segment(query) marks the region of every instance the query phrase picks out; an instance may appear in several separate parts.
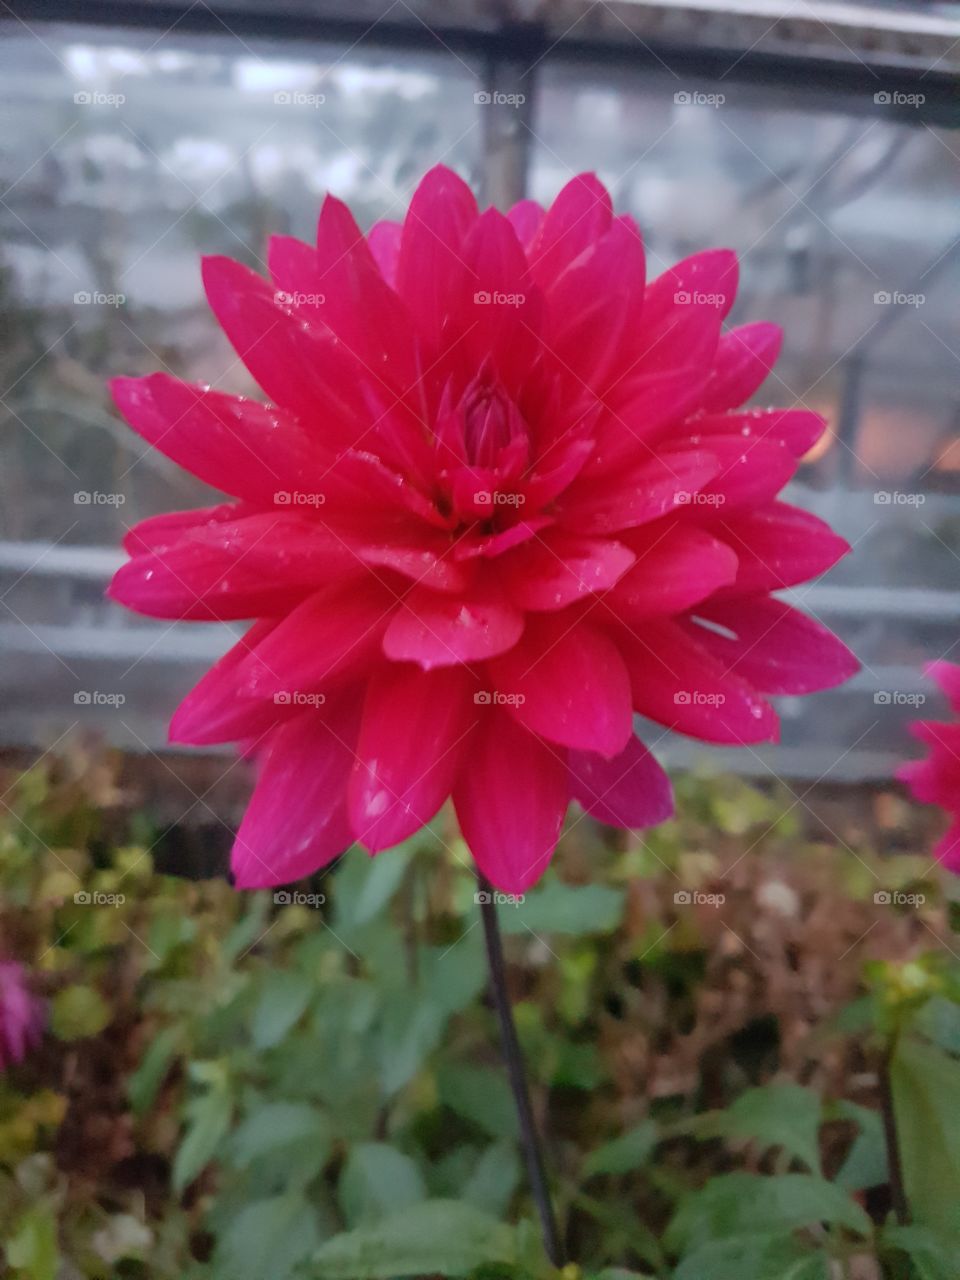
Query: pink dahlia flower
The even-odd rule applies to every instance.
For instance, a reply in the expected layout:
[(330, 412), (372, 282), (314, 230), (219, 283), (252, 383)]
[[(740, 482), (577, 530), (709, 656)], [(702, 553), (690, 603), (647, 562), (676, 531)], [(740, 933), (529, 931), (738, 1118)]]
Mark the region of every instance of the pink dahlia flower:
[(450, 797), (477, 865), (503, 891), (521, 892), (545, 871), (571, 797), (604, 822), (640, 828), (670, 815), (670, 783), (633, 731), (634, 711), (703, 741), (742, 744), (776, 739), (778, 720), (764, 694), (802, 694), (843, 681), (857, 666), (847, 649), (820, 625), (769, 594), (827, 570), (849, 547), (818, 519), (775, 499), (825, 425), (813, 412), (743, 409), (778, 355), (780, 331), (767, 323), (720, 331), (737, 289), (737, 259), (726, 249), (692, 256), (647, 285), (642, 238), (630, 217), (614, 217), (608, 192), (591, 174), (571, 180), (546, 212), (532, 201), (480, 213), (469, 187), (442, 166), (422, 179), (403, 223), (380, 222), (364, 237), (340, 200), (324, 201), (315, 247), (281, 235), (270, 242), (270, 282), (228, 258), (206, 258), (203, 273), (210, 306), (269, 404), (185, 384), (162, 373), (114, 381), (116, 404), (142, 438), (235, 501), (144, 520), (125, 540), (132, 558), (115, 576), (111, 596), (144, 614), (171, 619), (257, 619), (249, 631), (188, 695), (172, 720), (171, 739), (191, 743), (238, 741), (258, 759), (258, 782), (232, 851), (236, 883), (247, 888), (289, 882), (326, 864), (354, 840), (374, 853), (409, 837)]
[(44, 1004), (30, 992), (25, 968), (17, 961), (2, 961), (0, 965), (0, 1071), (22, 1060), (39, 1042), (42, 1035), (45, 1018)]
[[(935, 847), (934, 854), (949, 870), (960, 874), (960, 722), (915, 721), (911, 727), (912, 734), (930, 747), (930, 753), (926, 759), (903, 764), (895, 775), (908, 786), (918, 801), (941, 806), (951, 814), (952, 822), (947, 832)], [(936, 661), (925, 666), (925, 673), (933, 679), (947, 698), (953, 711), (960, 712), (960, 666), (944, 661)]]

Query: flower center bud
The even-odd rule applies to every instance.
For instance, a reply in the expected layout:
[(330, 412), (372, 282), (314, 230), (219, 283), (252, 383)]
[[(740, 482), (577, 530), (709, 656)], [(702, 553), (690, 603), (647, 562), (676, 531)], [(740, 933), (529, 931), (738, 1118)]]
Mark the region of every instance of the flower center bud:
[(473, 466), (494, 468), (500, 463), (502, 451), (514, 441), (527, 441), (527, 428), (522, 415), (499, 383), (492, 379), (482, 371), (468, 387), (461, 402), (463, 415), (465, 447), (468, 461)]

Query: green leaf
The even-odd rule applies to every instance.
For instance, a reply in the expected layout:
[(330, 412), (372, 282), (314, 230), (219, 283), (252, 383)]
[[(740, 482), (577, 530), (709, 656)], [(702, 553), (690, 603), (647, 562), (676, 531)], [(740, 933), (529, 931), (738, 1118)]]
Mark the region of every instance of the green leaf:
[(891, 1065), (891, 1083), (898, 1140), (906, 1190), (914, 1220), (941, 1233), (960, 1247), (960, 1197), (956, 1194), (960, 1180), (960, 1063), (937, 1048), (912, 1036), (904, 1035), (899, 1040)]
[(180, 1024), (174, 1023), (164, 1028), (154, 1037), (136, 1070), (128, 1081), (128, 1096), (135, 1115), (141, 1115), (151, 1107), (181, 1044), (183, 1029)]
[(786, 1154), (801, 1160), (811, 1171), (820, 1172), (820, 1159), (818, 1137), (821, 1114), (820, 1097), (811, 1090), (792, 1083), (773, 1083), (748, 1090), (738, 1097), (720, 1118), (721, 1132), (727, 1137), (754, 1141), (761, 1151), (776, 1147), (782, 1148)]
[(960, 1054), (960, 1005), (941, 995), (934, 995), (919, 1009), (913, 1022), (914, 1028), (930, 1039), (940, 1048), (950, 1053)]
[(20, 1220), (13, 1234), (4, 1243), (6, 1258), (11, 1267), (19, 1269), (25, 1280), (56, 1280), (60, 1262), (57, 1238), (57, 1223), (52, 1209), (46, 1205), (39, 1204), (30, 1208)]
[(455, 1201), (434, 1200), (410, 1207), (401, 1213), (391, 1215), (378, 1224), (339, 1235), (330, 1240), (315, 1253), (310, 1274), (315, 1280), (387, 1280), (399, 1276), (440, 1275), (448, 1277), (463, 1276), (483, 1265), (510, 1265), (515, 1259), (517, 1248), (516, 1231), (471, 1206)]
[(954, 1250), (949, 1243), (940, 1239), (927, 1228), (915, 1225), (903, 1226), (892, 1224), (884, 1229), (881, 1239), (881, 1251), (906, 1254), (910, 1258), (917, 1273), (917, 1280), (955, 1280)]
[(300, 1193), (276, 1196), (249, 1204), (233, 1217), (219, 1239), (214, 1257), (214, 1274), (217, 1280), (286, 1280), (297, 1266), (309, 1258), (319, 1243), (320, 1235), (313, 1209)]
[(580, 936), (590, 933), (609, 933), (618, 927), (622, 919), (625, 899), (623, 890), (599, 884), (572, 886), (553, 878), (525, 896), (521, 904), (500, 906), (498, 913), (502, 931), (507, 934), (563, 933)]
[(51, 1026), (54, 1033), (61, 1040), (70, 1041), (97, 1035), (111, 1021), (111, 1008), (95, 988), (81, 985), (73, 985), (65, 988), (54, 997), (51, 1008)]
[(598, 1174), (623, 1174), (643, 1166), (656, 1146), (659, 1135), (658, 1127), (655, 1122), (648, 1120), (628, 1132), (594, 1150), (587, 1158), (584, 1168), (584, 1176), (588, 1178)]
[(776, 1177), (766, 1177), (737, 1172), (714, 1177), (702, 1188), (686, 1197), (668, 1227), (665, 1238), (668, 1247), (679, 1252), (702, 1246), (711, 1241), (762, 1232), (784, 1234), (791, 1230), (824, 1222), (845, 1227), (859, 1235), (870, 1236), (873, 1225), (864, 1210), (841, 1189), (821, 1178), (804, 1174), (789, 1174)]
[(518, 1130), (513, 1097), (505, 1074), (498, 1070), (459, 1063), (450, 1063), (443, 1066), (437, 1073), (437, 1085), (440, 1102), (494, 1138), (517, 1138)]
[(299, 972), (281, 971), (269, 973), (262, 983), (260, 995), (252, 1016), (251, 1033), (255, 1047), (259, 1049), (270, 1048), (280, 1043), (305, 1011), (310, 999), (313, 988), (310, 978)]
[(430, 1054), (440, 1043), (447, 1020), (443, 1010), (415, 989), (408, 989), (394, 994), (386, 1004), (379, 1040), (380, 1083), (385, 1096), (391, 1096), (405, 1086), (421, 1068)]
[(408, 1156), (385, 1143), (357, 1143), (351, 1149), (340, 1178), (338, 1190), (340, 1204), (349, 1227), (360, 1226), (379, 1221), (389, 1212), (401, 1210), (426, 1200), (427, 1192), (421, 1173), (416, 1163)]
[(188, 1128), (174, 1158), (172, 1172), (172, 1181), (175, 1190), (179, 1193), (194, 1180), (211, 1159), (229, 1129), (232, 1116), (232, 1100), (225, 1084), (217, 1084), (187, 1104)]
[(463, 1200), (493, 1215), (504, 1214), (520, 1181), (520, 1162), (514, 1145), (509, 1142), (499, 1142), (491, 1145), (483, 1152), (463, 1186), (461, 1194)]
[(366, 873), (359, 891), (352, 895), (349, 906), (351, 923), (358, 926), (368, 923), (380, 914), (400, 885), (414, 852), (412, 845), (392, 849), (384, 859), (379, 857), (367, 860), (364, 868)]
[(841, 1099), (830, 1107), (830, 1114), (842, 1119), (854, 1120), (858, 1125), (860, 1131), (851, 1146), (844, 1163), (834, 1179), (835, 1183), (849, 1191), (857, 1191), (886, 1184), (889, 1176), (886, 1143), (882, 1118), (879, 1112)]
[(673, 1274), (673, 1280), (742, 1280), (831, 1280), (828, 1257), (820, 1252), (813, 1254), (791, 1236), (781, 1234), (746, 1235), (732, 1240), (707, 1242), (684, 1258)]
[(330, 1157), (331, 1141), (328, 1122), (322, 1112), (307, 1103), (281, 1101), (261, 1104), (239, 1127), (231, 1138), (229, 1152), (232, 1163), (242, 1169), (267, 1156), (278, 1155), (285, 1161), (304, 1148), (309, 1152), (314, 1171), (319, 1171)]

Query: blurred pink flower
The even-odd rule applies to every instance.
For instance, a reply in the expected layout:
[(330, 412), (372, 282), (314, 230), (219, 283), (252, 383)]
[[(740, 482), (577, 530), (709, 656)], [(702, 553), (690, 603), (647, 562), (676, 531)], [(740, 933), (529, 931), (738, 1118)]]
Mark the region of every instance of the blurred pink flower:
[[(903, 764), (895, 775), (908, 786), (919, 802), (940, 805), (949, 812), (953, 820), (947, 832), (934, 848), (934, 854), (949, 870), (960, 874), (960, 722), (915, 721), (911, 726), (912, 734), (930, 747), (930, 754), (924, 759)], [(925, 666), (925, 674), (932, 678), (946, 696), (954, 713), (960, 711), (960, 666), (944, 661), (936, 661)]]
[(1, 961), (0, 966), (0, 1070), (4, 1070), (23, 1059), (40, 1041), (45, 1021), (44, 1003), (32, 994), (29, 987), (27, 972), (23, 965), (15, 961)]
[(134, 430), (173, 460), (237, 501), (148, 519), (130, 532), (111, 596), (151, 617), (258, 621), (185, 699), (171, 722), (172, 739), (192, 743), (239, 741), (258, 758), (258, 782), (232, 852), (237, 885), (255, 887), (292, 881), (326, 864), (354, 840), (375, 853), (412, 835), (452, 795), (463, 834), (480, 868), (502, 890), (520, 892), (545, 871), (571, 797), (602, 821), (640, 828), (672, 813), (671, 785), (633, 730), (634, 711), (697, 739), (738, 744), (776, 739), (779, 721), (763, 694), (803, 694), (844, 681), (857, 667), (848, 650), (823, 627), (769, 594), (827, 570), (849, 548), (822, 521), (775, 499), (825, 425), (819, 416), (801, 409), (738, 410), (764, 380), (780, 349), (778, 327), (760, 323), (720, 331), (737, 289), (737, 258), (725, 249), (694, 255), (647, 285), (641, 233), (591, 174), (571, 180), (546, 212), (532, 201), (480, 213), (468, 186), (440, 166), (419, 183), (404, 223), (380, 222), (364, 238), (344, 204), (329, 196), (322, 207), (316, 247), (280, 235), (269, 244), (270, 283), (228, 258), (206, 258), (203, 273), (210, 306), (270, 405), (187, 384), (161, 373), (113, 382), (115, 400)]

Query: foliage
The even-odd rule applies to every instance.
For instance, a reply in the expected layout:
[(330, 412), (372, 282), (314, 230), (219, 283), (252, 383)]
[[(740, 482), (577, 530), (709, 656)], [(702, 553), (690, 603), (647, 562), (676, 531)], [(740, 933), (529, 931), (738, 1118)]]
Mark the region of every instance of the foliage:
[[(150, 851), (156, 835), (129, 807), (105, 761), (74, 757), (40, 764), (12, 783), (0, 832), (0, 951), (27, 964), (48, 1004), (49, 1028), (41, 1050), (0, 1079), (0, 1235), (10, 1276), (223, 1280), (333, 1280), (431, 1274), (549, 1280), (518, 1151), (516, 1123), (488, 1001), (481, 932), (466, 858), (442, 820), (405, 846), (372, 860), (355, 851), (293, 895), (235, 894), (220, 880), (193, 882), (156, 873)], [(960, 970), (950, 950), (950, 909), (923, 856), (878, 856), (875, 844), (910, 838), (911, 811), (888, 795), (853, 831), (824, 808), (813, 831), (802, 829), (788, 797), (728, 779), (681, 781), (680, 820), (627, 841), (572, 818), (553, 871), (522, 903), (500, 905), (518, 1021), (538, 1110), (549, 1131), (554, 1190), (573, 1265), (563, 1278), (650, 1276), (663, 1280), (832, 1280), (836, 1277), (948, 1280), (960, 1240)], [(880, 1108), (888, 1079), (912, 1221), (895, 1221)]]

